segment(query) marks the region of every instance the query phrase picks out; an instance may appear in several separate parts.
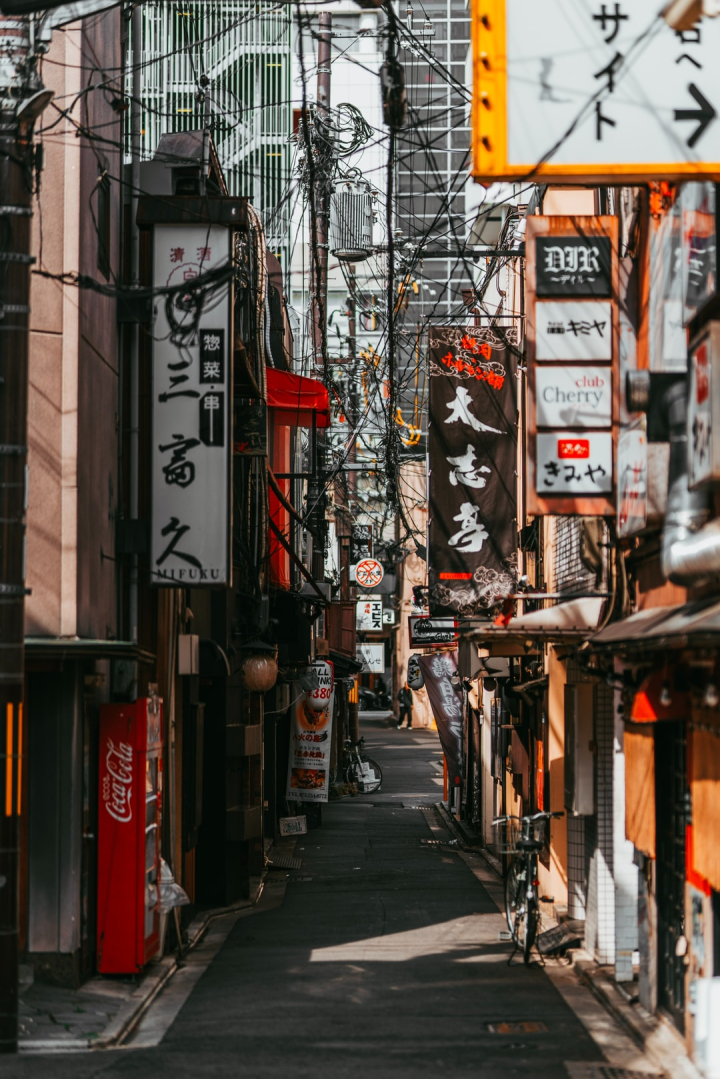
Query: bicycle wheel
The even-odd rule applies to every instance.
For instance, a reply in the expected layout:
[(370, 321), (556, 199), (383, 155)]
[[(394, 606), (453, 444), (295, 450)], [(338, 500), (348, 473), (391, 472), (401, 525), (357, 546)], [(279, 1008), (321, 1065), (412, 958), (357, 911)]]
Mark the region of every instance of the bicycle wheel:
[(508, 927), (516, 944), (520, 945), (521, 942), (518, 938), (518, 920), (524, 919), (525, 909), (525, 891), (526, 869), (523, 863), (518, 859), (514, 859), (510, 865), (505, 883), (505, 910)]
[(353, 761), (348, 768), (348, 778), (349, 782), (357, 783), (360, 793), (372, 793), (378, 790), (382, 781), (382, 772), (379, 765), (369, 758), (364, 758), (362, 762), (358, 761)]
[(540, 915), (537, 906), (534, 901), (531, 901), (528, 909), (526, 918), (524, 919), (525, 925), (525, 930), (522, 944), (524, 964), (528, 965), (530, 961), (531, 951), (537, 936)]

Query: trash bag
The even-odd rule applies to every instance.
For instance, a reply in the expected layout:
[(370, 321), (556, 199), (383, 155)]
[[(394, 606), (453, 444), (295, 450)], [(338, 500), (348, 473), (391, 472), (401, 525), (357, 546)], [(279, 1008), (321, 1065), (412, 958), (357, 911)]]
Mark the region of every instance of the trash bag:
[(187, 905), (191, 902), (185, 891), (175, 881), (172, 873), (164, 858), (160, 857), (160, 880), (159, 884), (160, 900), (160, 905), (159, 909), (161, 914), (168, 914), (176, 907)]

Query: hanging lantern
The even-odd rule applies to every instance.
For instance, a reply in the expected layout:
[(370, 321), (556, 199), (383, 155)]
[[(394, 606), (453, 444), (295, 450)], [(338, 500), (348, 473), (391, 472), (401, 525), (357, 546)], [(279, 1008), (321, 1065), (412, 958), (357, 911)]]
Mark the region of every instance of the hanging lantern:
[(334, 682), (334, 666), (330, 661), (322, 659), (316, 659), (311, 665), (310, 669), (313, 673), (312, 686), (307, 692), (307, 702), (314, 711), (323, 711), (329, 706)]
[(241, 671), (241, 677), (245, 688), (251, 692), (266, 693), (275, 686), (278, 675), (278, 666), (274, 653), (269, 653), (249, 655), (243, 664)]

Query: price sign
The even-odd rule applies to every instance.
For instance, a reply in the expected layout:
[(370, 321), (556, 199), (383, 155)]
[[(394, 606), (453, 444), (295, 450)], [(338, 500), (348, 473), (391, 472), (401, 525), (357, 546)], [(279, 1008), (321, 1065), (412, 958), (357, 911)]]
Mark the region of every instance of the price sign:
[(307, 702), (314, 711), (322, 711), (328, 707), (332, 695), (334, 675), (334, 665), (328, 660), (316, 659), (311, 665), (311, 669), (315, 673), (317, 685), (307, 692)]

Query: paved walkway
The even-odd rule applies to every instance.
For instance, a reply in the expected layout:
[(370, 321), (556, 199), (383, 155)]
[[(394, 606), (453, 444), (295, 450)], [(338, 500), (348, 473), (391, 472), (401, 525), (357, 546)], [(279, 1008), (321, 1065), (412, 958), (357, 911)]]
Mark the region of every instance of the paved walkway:
[[(266, 889), (266, 910), (218, 925), (204, 946), (209, 967), (200, 950), (161, 998), (130, 1046), (114, 1051), (0, 1061), (0, 1076), (109, 1077), (256, 1079), (415, 1079), (421, 1077), (464, 1079), (559, 1079), (604, 1074), (586, 1067), (603, 1059), (599, 1048), (540, 964), (526, 969), (516, 958), (509, 966), (510, 946), (499, 938), (505, 921), (468, 859), (437, 843), (445, 834), (432, 804), (441, 796), (442, 771), (437, 734), (424, 731), (406, 731), (365, 722), (368, 752), (381, 763), (385, 777), (381, 792), (324, 807), (322, 827), (300, 838), (295, 852), (303, 867), (286, 875), (273, 873)], [(605, 1037), (613, 1040), (612, 1024), (606, 1021)]]

